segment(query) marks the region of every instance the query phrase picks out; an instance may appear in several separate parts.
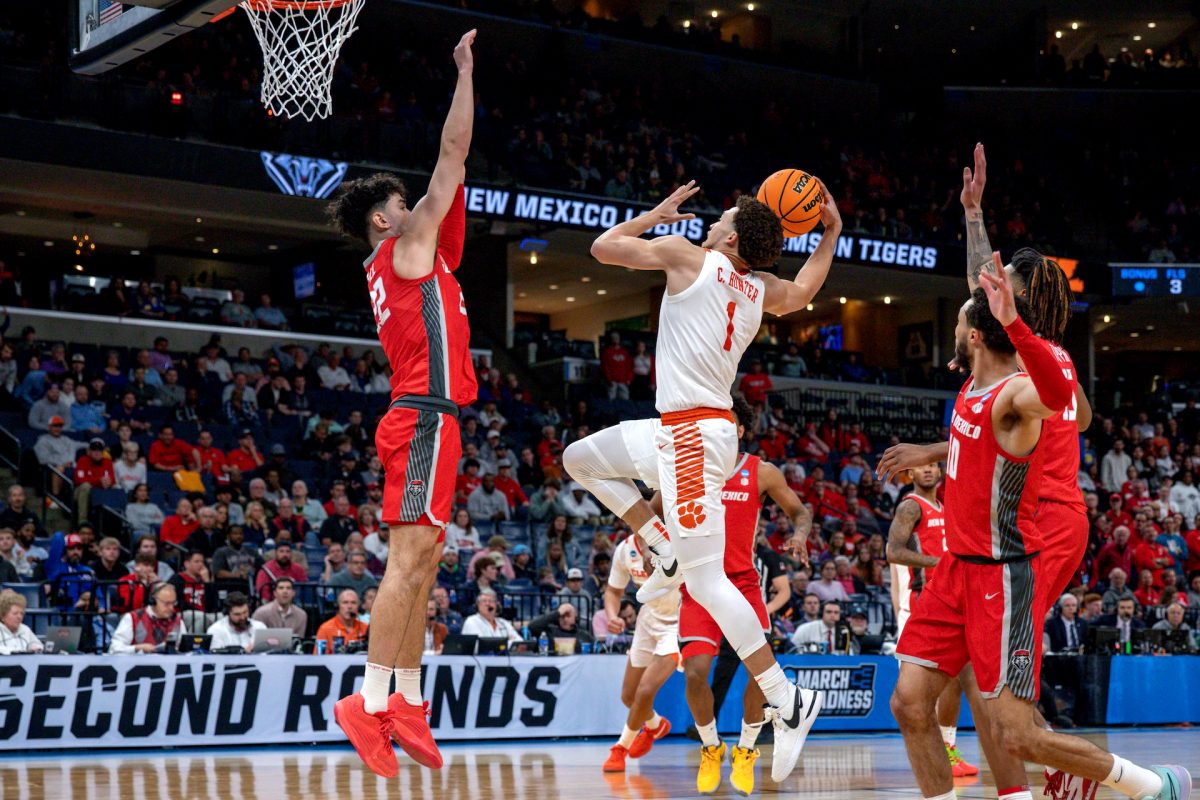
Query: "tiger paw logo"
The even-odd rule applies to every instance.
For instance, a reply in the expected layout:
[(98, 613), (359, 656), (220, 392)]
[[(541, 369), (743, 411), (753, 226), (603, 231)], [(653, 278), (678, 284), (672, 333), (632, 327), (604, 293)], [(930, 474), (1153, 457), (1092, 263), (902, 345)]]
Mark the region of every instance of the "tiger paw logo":
[(1012, 666), (1018, 671), (1023, 672), (1029, 668), (1031, 663), (1030, 651), (1022, 649), (1014, 651), (1010, 661)]
[(706, 515), (702, 505), (695, 502), (689, 502), (678, 511), (678, 522), (685, 528), (690, 530), (695, 528), (706, 520)]

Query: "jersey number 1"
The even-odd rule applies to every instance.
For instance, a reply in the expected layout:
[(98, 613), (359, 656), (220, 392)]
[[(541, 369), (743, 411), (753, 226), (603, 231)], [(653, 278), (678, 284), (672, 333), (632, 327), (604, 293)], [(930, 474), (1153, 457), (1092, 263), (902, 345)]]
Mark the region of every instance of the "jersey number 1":
[(728, 325), (727, 326), (727, 336), (722, 349), (728, 352), (732, 350), (732, 337), (735, 329), (733, 319), (736, 308), (735, 302), (729, 302), (727, 306)]
[(390, 309), (386, 304), (386, 292), (384, 287), (383, 278), (379, 277), (370, 285), (370, 297), (378, 331), (390, 317)]
[(1077, 396), (1072, 395), (1069, 406), (1063, 411), (1063, 417), (1064, 421), (1074, 422), (1077, 421), (1078, 411), (1078, 403)]
[(947, 475), (953, 480), (957, 480), (957, 470), (960, 452), (960, 441), (952, 435), (949, 440), (949, 445), (946, 470)]

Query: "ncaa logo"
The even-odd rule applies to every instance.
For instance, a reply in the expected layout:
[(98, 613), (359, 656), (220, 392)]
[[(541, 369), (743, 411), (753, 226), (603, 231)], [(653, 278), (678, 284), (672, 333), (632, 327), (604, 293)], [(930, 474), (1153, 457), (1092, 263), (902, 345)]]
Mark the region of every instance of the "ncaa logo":
[(425, 485), (424, 481), (417, 479), (409, 480), (407, 490), (410, 495), (417, 496), (424, 494), (425, 490)]
[(1022, 649), (1014, 651), (1010, 661), (1011, 665), (1019, 672), (1023, 672), (1029, 668), (1031, 664), (1030, 651)]

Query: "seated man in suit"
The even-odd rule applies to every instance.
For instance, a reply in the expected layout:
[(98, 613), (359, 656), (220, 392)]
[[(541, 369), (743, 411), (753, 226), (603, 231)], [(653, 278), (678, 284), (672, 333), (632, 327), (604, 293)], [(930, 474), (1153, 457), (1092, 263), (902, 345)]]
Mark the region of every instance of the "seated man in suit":
[(1047, 644), (1047, 652), (1076, 652), (1083, 646), (1088, 625), (1077, 616), (1079, 603), (1075, 595), (1069, 593), (1063, 595), (1059, 601), (1060, 614), (1048, 620), (1045, 626), (1045, 633)]
[(1130, 597), (1124, 597), (1118, 601), (1116, 614), (1111, 614), (1103, 616), (1099, 619), (1097, 625), (1101, 627), (1116, 627), (1120, 633), (1119, 641), (1122, 645), (1131, 640), (1132, 632), (1143, 630), (1145, 626), (1142, 620), (1135, 618), (1136, 601)]

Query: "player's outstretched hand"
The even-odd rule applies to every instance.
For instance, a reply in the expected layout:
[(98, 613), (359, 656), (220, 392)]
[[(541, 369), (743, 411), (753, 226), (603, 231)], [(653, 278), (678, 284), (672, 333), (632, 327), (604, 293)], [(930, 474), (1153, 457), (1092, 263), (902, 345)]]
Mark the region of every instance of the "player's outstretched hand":
[(839, 233), (842, 228), (842, 220), (834, 198), (821, 179), (816, 178), (821, 190), (822, 198), (820, 209), (820, 220), (825, 230)]
[(660, 224), (672, 224), (679, 221), (694, 219), (696, 214), (690, 213), (680, 213), (679, 207), (697, 193), (700, 189), (695, 180), (691, 180), (686, 184), (678, 188), (667, 197), (654, 209), (654, 213), (658, 216)]
[(471, 72), (473, 69), (473, 54), (471, 48), (476, 37), (477, 29), (472, 29), (463, 35), (453, 52), (454, 59), (459, 72)]
[(607, 630), (609, 634), (616, 635), (621, 635), (625, 633), (625, 625), (623, 620), (619, 618), (613, 619), (609, 619), (607, 622)]
[(876, 474), (879, 479), (886, 482), (895, 478), (902, 472), (929, 464), (931, 460), (923, 445), (901, 443), (890, 447), (885, 450), (876, 467)]
[(981, 203), (986, 180), (986, 159), (983, 143), (977, 143), (974, 150), (974, 173), (970, 167), (963, 168), (963, 186), (960, 199), (965, 211), (975, 211), (981, 209)]
[(981, 285), (987, 295), (990, 309), (993, 315), (1002, 325), (1007, 326), (1014, 322), (1018, 317), (1012, 283), (1004, 268), (1003, 262), (998, 251), (993, 251), (993, 260), (994, 270), (981, 270), (980, 277)]

